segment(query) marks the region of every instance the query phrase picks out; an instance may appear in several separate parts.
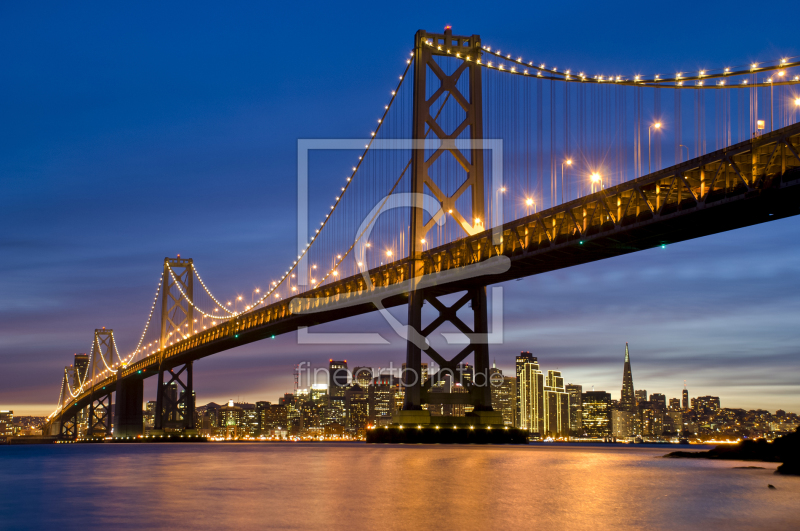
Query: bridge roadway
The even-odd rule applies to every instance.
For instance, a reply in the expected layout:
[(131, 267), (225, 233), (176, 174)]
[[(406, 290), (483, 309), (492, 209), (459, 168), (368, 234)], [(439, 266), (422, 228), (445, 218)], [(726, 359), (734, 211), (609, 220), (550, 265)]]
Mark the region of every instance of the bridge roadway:
[[(441, 295), (534, 275), (800, 214), (800, 123), (776, 131), (688, 161), (508, 223), (493, 235), (492, 229), (424, 252), (420, 263), (407, 258), (368, 271), (373, 287), (360, 275), (345, 278), (282, 301), (243, 314), (227, 322), (195, 334), (126, 367), (83, 392), (52, 419), (87, 406), (92, 398), (115, 390), (119, 379), (143, 379), (157, 374), (159, 369), (170, 368), (242, 345), (304, 328), (377, 310), (372, 301), (378, 295), (386, 308), (407, 303), (412, 267), (426, 275), (441, 274), (438, 282), (428, 289)], [(486, 263), (496, 256), (507, 256), (511, 264), (508, 270), (464, 278), (464, 266)]]

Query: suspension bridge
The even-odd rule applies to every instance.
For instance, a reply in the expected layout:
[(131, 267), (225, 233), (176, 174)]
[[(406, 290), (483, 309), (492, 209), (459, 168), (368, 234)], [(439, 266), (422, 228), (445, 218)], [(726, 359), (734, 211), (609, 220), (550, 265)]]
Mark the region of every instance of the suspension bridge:
[[(595, 74), (491, 47), (477, 35), (457, 36), (447, 27), (443, 33), (416, 32), (413, 48), (364, 142), (351, 169), (326, 179), (334, 199), (312, 229), (301, 219), (297, 254), (280, 277), (264, 280), (268, 288), (255, 291), (249, 303), (240, 297), (230, 302), (212, 293), (190, 258), (165, 258), (143, 332), (129, 348), (118, 349), (113, 329), (95, 329), (86, 360), (64, 368), (57, 407), (48, 419), (48, 434), (74, 441), (83, 417), (83, 438), (141, 436), (144, 378), (158, 378), (154, 433), (194, 433), (193, 362), (212, 354), (304, 328), (400, 305), (408, 306), (408, 323), (397, 330), (407, 339), (406, 368), (419, 376), (423, 353), (445, 371), (472, 357), (476, 373), (489, 373), (487, 286), (498, 283), (800, 214), (800, 60), (790, 57), (694, 72)], [(430, 423), (424, 404), (470, 403), (479, 424), (497, 425), (499, 413), (492, 411), (489, 382), (474, 382), (467, 393), (432, 393), (437, 373), (426, 382), (407, 378), (400, 423)], [(445, 323), (463, 333), (468, 341), (451, 352), (437, 351), (427, 339)], [(449, 306), (442, 297), (464, 294)], [(470, 308), (474, 318), (462, 320), (465, 308)]]

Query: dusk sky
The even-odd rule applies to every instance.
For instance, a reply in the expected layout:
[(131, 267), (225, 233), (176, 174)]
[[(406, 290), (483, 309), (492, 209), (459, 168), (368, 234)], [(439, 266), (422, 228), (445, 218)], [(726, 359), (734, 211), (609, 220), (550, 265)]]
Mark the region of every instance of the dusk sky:
[[(133, 350), (146, 320), (165, 255), (191, 257), (211, 290), (223, 296), (246, 295), (281, 275), (295, 255), (297, 139), (366, 137), (403, 68), (418, 28), (439, 31), (450, 23), (455, 34), (481, 34), (484, 43), (566, 66), (573, 64), (590, 71), (673, 72), (800, 55), (795, 30), (777, 28), (767, 19), (733, 39), (731, 28), (742, 28), (753, 3), (728, 2), (724, 9), (699, 2), (615, 2), (529, 3), (508, 9), (492, 3), (319, 3), (187, 3), (181, 6), (143, 3), (127, 8), (105, 3), (0, 4), (0, 405), (18, 415), (50, 413), (56, 406), (63, 369), (75, 353), (89, 350), (95, 327), (113, 328), (121, 351)], [(561, 369), (567, 381), (620, 395), (625, 341), (630, 344), (635, 388), (678, 397), (685, 379), (691, 396), (717, 395), (724, 407), (800, 410), (800, 221), (797, 217), (503, 284), (505, 344), (490, 347), (491, 358), (511, 375), (516, 353), (530, 349), (545, 369)], [(396, 337), (388, 347), (300, 346), (294, 333), (201, 359), (195, 365), (194, 382), (198, 405), (232, 399), (273, 401), (293, 388), (292, 365), (304, 361), (323, 367), (330, 358), (347, 359), (349, 365), (387, 366), (404, 362), (405, 346)], [(391, 328), (376, 314), (322, 326), (319, 330), (377, 331), (392, 339)], [(343, 173), (337, 169), (334, 183), (322, 169), (310, 178), (320, 198), (335, 194)], [(154, 377), (145, 382), (145, 400), (155, 400)]]

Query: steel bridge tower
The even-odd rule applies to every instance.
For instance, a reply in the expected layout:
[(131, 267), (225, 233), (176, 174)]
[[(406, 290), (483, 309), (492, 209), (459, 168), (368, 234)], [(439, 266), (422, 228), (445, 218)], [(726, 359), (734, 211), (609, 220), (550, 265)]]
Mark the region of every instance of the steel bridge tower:
[[(413, 287), (409, 294), (408, 311), (408, 325), (427, 338), (442, 324), (449, 322), (461, 331), (471, 335), (469, 344), (453, 357), (448, 360), (429, 345), (424, 349), (414, 341), (407, 342), (406, 369), (403, 374), (405, 393), (403, 410), (398, 416), (400, 423), (430, 423), (429, 412), (421, 412), (423, 404), (472, 404), (481, 424), (497, 423), (500, 415), (491, 413), (491, 390), (488, 379), (490, 365), (488, 343), (475, 336), (488, 334), (486, 289), (482, 286), (471, 287), (453, 306), (446, 306), (431, 288), (419, 289), (417, 285), (424, 273), (423, 241), (436, 222), (433, 218), (425, 220), (419, 194), (433, 194), (443, 209), (469, 235), (484, 228), (484, 179), (482, 86), (481, 68), (476, 62), (482, 55), (480, 36), (454, 36), (448, 26), (443, 34), (434, 34), (419, 30), (415, 37), (412, 135), (416, 145), (412, 154), (412, 191), (417, 199), (411, 214), (409, 254), (413, 264), (411, 271)], [(431, 386), (440, 380), (442, 371), (459, 374), (459, 366), (472, 353), (474, 357), (475, 374), (486, 375), (483, 382), (473, 382), (468, 393), (430, 393)], [(439, 158), (453, 156), (467, 175), (451, 196), (434, 181), (429, 170)], [(432, 108), (450, 99), (463, 109), (465, 119), (449, 133), (436, 122)], [(423, 352), (442, 368), (425, 383), (421, 383)], [(466, 57), (449, 76), (435, 61), (436, 56)], [(455, 313), (469, 303), (475, 316), (471, 330)], [(438, 312), (438, 317), (423, 328), (422, 309), (425, 301)], [(469, 189), (471, 197), (471, 213), (459, 212), (456, 202)], [(438, 83), (438, 87), (429, 98), (427, 89), (429, 79)], [(420, 144), (427, 136), (428, 141), (424, 149)], [(438, 147), (431, 146), (430, 140), (438, 141)], [(467, 75), (466, 84), (459, 79)]]
[(194, 276), (192, 258), (181, 258), (179, 254), (176, 258), (165, 258), (163, 276), (164, 289), (162, 297), (158, 384), (154, 428), (154, 433), (163, 433), (169, 431), (186, 433), (194, 430), (194, 416), (195, 404), (193, 388), (193, 361), (188, 361), (171, 365), (171, 361), (165, 359), (165, 351), (170, 344), (185, 338), (194, 332), (193, 282)]

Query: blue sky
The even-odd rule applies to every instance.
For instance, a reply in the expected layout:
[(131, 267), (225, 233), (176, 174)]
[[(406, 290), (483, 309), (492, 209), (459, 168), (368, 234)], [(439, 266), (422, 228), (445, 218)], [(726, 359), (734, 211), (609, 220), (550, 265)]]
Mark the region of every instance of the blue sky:
[[(765, 26), (733, 40), (729, 28), (739, 27), (750, 3), (627, 3), (513, 4), (461, 3), (453, 5), (352, 3), (347, 4), (196, 3), (117, 6), (100, 3), (5, 4), (0, 5), (0, 271), (0, 408), (23, 414), (50, 412), (56, 403), (61, 372), (73, 353), (88, 350), (94, 327), (113, 327), (122, 349), (133, 347), (144, 323), (164, 256), (192, 256), (208, 284), (219, 294), (246, 293), (284, 271), (294, 252), (296, 139), (364, 137), (393, 85), (418, 28), (438, 31), (448, 23), (460, 34), (480, 33), (486, 44), (596, 71), (684, 71), (800, 54), (794, 34)], [(500, 367), (511, 368), (516, 352), (532, 349), (546, 369), (560, 367), (567, 381), (619, 393), (625, 341), (631, 344), (635, 387), (678, 397), (685, 379), (692, 395), (719, 394), (724, 406), (800, 410), (800, 249), (796, 244), (800, 221), (794, 218), (505, 284), (506, 343), (490, 351)], [(347, 358), (351, 365), (384, 365), (403, 362), (404, 346), (398, 343), (374, 349), (298, 346), (293, 334), (223, 353), (197, 363), (195, 381), (198, 403), (228, 399), (273, 400), (292, 387), (292, 365), (302, 360), (323, 366), (329, 357)], [(336, 328), (390, 330), (377, 316), (340, 322)], [(148, 381), (147, 398), (154, 398), (153, 383)]]

